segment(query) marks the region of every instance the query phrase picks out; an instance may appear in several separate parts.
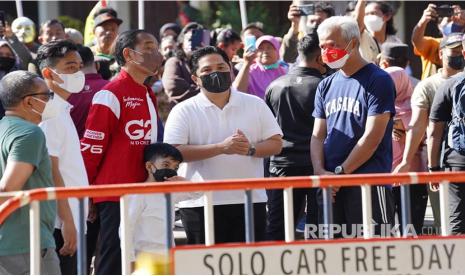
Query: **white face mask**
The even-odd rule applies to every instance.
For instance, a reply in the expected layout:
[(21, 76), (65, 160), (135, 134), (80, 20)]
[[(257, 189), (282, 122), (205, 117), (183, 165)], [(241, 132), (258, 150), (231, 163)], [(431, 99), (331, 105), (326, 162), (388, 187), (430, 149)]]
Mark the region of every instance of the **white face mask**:
[(376, 15), (366, 15), (364, 18), (364, 23), (368, 31), (372, 33), (379, 31), (382, 29), (384, 23), (383, 18)]
[(42, 116), (42, 121), (44, 121), (57, 117), (63, 109), (63, 106), (59, 100), (57, 95), (55, 95), (55, 97), (46, 102), (38, 98), (34, 97), (33, 98), (38, 101), (46, 105), (44, 109), (41, 113), (33, 109), (31, 110), (36, 113)]
[(336, 61), (328, 63), (325, 63), (332, 69), (339, 69), (343, 67), (347, 61), (349, 57), (349, 53), (348, 53), (340, 59)]
[(70, 93), (79, 93), (83, 88), (85, 84), (85, 75), (81, 72), (83, 71), (77, 71), (76, 73), (72, 74), (61, 74), (54, 71), (54, 73), (58, 75), (63, 81), (63, 83), (56, 83), (58, 86)]

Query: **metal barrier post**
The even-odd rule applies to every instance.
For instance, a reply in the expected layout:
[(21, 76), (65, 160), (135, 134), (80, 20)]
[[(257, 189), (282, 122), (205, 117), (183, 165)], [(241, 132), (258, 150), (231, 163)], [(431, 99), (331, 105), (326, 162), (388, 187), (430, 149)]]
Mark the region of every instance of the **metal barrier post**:
[(255, 241), (254, 228), (254, 213), (253, 209), (254, 207), (253, 205), (252, 190), (245, 190), (245, 224), (246, 242), (248, 243), (252, 243)]
[(322, 188), (323, 194), (323, 207), (324, 221), (323, 219), (324, 224), (327, 228), (327, 231), (324, 231), (325, 239), (327, 240), (332, 239), (333, 235), (332, 230), (333, 215), (332, 200), (332, 187)]
[(204, 193), (204, 217), (205, 239), (205, 245), (209, 246), (215, 244), (214, 227), (214, 215), (213, 200), (213, 196), (211, 191), (209, 191)]
[(145, 9), (144, 0), (138, 0), (138, 28), (140, 29), (144, 29), (145, 27), (145, 21), (144, 23), (145, 15)]
[(166, 237), (167, 251), (169, 251), (173, 246), (173, 224), (172, 219), (173, 221), (172, 214), (172, 207), (171, 194), (169, 193), (165, 193), (164, 196), (165, 196), (166, 208), (165, 212), (166, 222), (166, 233), (167, 233)]
[(40, 205), (39, 201), (31, 201), (30, 204), (29, 214), (30, 218), (30, 275), (40, 275), (40, 261), (41, 257), (40, 254), (41, 250), (40, 235)]
[(449, 182), (445, 181), (441, 181), (439, 185), (440, 208), (441, 224), (441, 235), (444, 236), (449, 236), (451, 231), (450, 232), (449, 217)]
[(79, 210), (78, 233), (78, 237), (77, 260), (77, 271), (78, 275), (87, 275), (87, 251), (86, 244), (85, 227), (85, 223), (87, 218), (85, 216), (85, 198), (81, 198), (80, 200), (79, 198)]
[(129, 257), (129, 250), (131, 242), (130, 237), (133, 235), (130, 232), (128, 218), (128, 200), (127, 195), (120, 196), (120, 220), (121, 238), (120, 236), (121, 241), (121, 245), (122, 275), (127, 275), (131, 274), (131, 265)]
[(372, 213), (372, 205), (371, 186), (369, 185), (361, 185), (362, 206), (363, 228), (363, 236), (365, 239), (369, 239), (373, 237)]
[(401, 213), (402, 219), (401, 217), (402, 229), (402, 235), (403, 237), (407, 237), (409, 233), (408, 232), (408, 227), (411, 223), (411, 202), (410, 189), (410, 185), (401, 185), (400, 189), (401, 191)]
[(295, 240), (294, 220), (293, 201), (293, 189), (294, 188), (290, 187), (283, 190), (284, 204), (284, 211), (285, 233), (285, 241), (287, 242), (291, 242)]

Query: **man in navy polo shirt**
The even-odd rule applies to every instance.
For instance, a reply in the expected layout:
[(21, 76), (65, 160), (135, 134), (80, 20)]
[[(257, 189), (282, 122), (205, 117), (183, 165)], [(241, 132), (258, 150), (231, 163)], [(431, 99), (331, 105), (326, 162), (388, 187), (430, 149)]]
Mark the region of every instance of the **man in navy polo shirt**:
[[(360, 42), (360, 33), (356, 21), (349, 17), (336, 16), (325, 20), (318, 28), (318, 33), (323, 60), (329, 67), (340, 70), (324, 80), (319, 84), (315, 100), (315, 108), (313, 114), (315, 120), (311, 143), (311, 157), (315, 175), (342, 174), (383, 173), (391, 173), (392, 155), (391, 135), (393, 126), (392, 118), (395, 113), (394, 102), (396, 92), (393, 82), (389, 75), (379, 68), (363, 59), (358, 50)], [(333, 187), (334, 205), (333, 223), (346, 227), (346, 233), (350, 235), (359, 235), (362, 233), (354, 233), (357, 224), (362, 224), (362, 207), (360, 187), (347, 187), (341, 188)], [(375, 223), (375, 231), (379, 233), (381, 224), (389, 225), (393, 223), (394, 216), (391, 190), (383, 186), (372, 187), (372, 195), (373, 219)]]

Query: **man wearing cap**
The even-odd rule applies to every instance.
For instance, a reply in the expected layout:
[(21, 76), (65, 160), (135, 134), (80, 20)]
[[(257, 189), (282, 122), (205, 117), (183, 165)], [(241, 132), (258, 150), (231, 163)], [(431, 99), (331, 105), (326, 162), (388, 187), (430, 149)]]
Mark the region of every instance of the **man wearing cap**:
[(97, 12), (94, 18), (94, 33), (95, 45), (91, 49), (94, 54), (96, 62), (97, 60), (101, 66), (99, 71), (102, 75), (104, 79), (109, 79), (119, 72), (119, 68), (113, 55), (112, 56), (111, 48), (118, 34), (119, 26), (123, 21), (117, 17), (116, 11), (110, 8), (105, 8)]
[[(381, 52), (378, 57), (379, 63), (380, 68), (384, 69), (390, 67), (396, 66), (401, 68), (406, 69), (409, 64), (408, 54), (409, 48), (407, 44), (392, 42), (385, 42), (381, 47)], [(414, 87), (421, 81), (413, 76), (409, 76), (413, 86)]]
[(95, 56), (96, 55), (103, 55), (108, 56), (112, 58), (111, 53), (111, 47), (116, 38), (118, 34), (119, 25), (124, 21), (118, 18), (116, 12), (111, 12), (109, 11), (104, 13), (98, 14), (94, 19), (94, 33), (96, 41), (96, 45), (91, 48)]
[(425, 33), (429, 22), (436, 22), (437, 28), (442, 34), (443, 37), (455, 32), (463, 32), (464, 30), (462, 26), (465, 24), (464, 19), (464, 13), (459, 5), (453, 5), (454, 13), (452, 17), (439, 17), (437, 10), (438, 7), (431, 2), (424, 11), (422, 16), (414, 28), (412, 32), (411, 42), (414, 47), (414, 54), (421, 57), (422, 65), (422, 74), (421, 79), (423, 80), (428, 77), (431, 76), (437, 72), (437, 68), (442, 64), (438, 53), (441, 38), (425, 36)]
[[(457, 73), (451, 77), (438, 87), (431, 108), (429, 116), (430, 121), (428, 127), (428, 161), (432, 171), (438, 170), (440, 166), (446, 171), (451, 172), (465, 171), (465, 156), (456, 145), (457, 137), (461, 137), (461, 133), (457, 129), (463, 127), (463, 115), (461, 114), (464, 107), (464, 102), (462, 94), (464, 90), (465, 80), (465, 73)], [(465, 210), (464, 206), (465, 198), (465, 186), (460, 183), (450, 183), (448, 189), (449, 204), (448, 209), (448, 226), (452, 235), (465, 234)], [(464, 67), (464, 42), (462, 39), (462, 46), (456, 46), (456, 38), (445, 41), (445, 47), (451, 47), (452, 57), (448, 56), (448, 66), (454, 65), (456, 71), (460, 63), (462, 68)]]
[(244, 64), (240, 70), (233, 84), (234, 87), (240, 91), (255, 95), (263, 99), (265, 95), (265, 91), (268, 85), (274, 80), (281, 76), (286, 74), (288, 68), (281, 63), (279, 54), (280, 44), (278, 40), (274, 37), (269, 35), (264, 35), (257, 40), (256, 44), (257, 52), (246, 52), (244, 55)]
[[(395, 168), (394, 172), (406, 172), (410, 171), (410, 167), (415, 154), (422, 143), (425, 132), (428, 125), (428, 116), (430, 112), (434, 97), (436, 92), (440, 86), (453, 76), (462, 71), (464, 67), (464, 59), (462, 55), (462, 33), (452, 33), (441, 40), (439, 54), (442, 61), (442, 68), (435, 74), (423, 80), (416, 86), (411, 98), (412, 116), (410, 123), (407, 129), (403, 161)], [(435, 220), (435, 227), (440, 226), (439, 211), (439, 201), (438, 194), (433, 192), (430, 186), (429, 193), (430, 200), (433, 208), (433, 213)], [(428, 167), (429, 171), (439, 171), (440, 167), (438, 163), (431, 163), (430, 155), (431, 144), (428, 140), (428, 148), (429, 162)]]

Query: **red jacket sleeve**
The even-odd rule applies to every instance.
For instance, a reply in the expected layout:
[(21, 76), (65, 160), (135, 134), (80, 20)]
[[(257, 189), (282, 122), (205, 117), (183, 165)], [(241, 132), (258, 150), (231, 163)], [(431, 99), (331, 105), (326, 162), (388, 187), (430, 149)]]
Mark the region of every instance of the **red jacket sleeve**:
[(106, 153), (110, 137), (115, 129), (117, 128), (120, 115), (120, 104), (118, 99), (111, 91), (103, 90), (95, 94), (89, 112), (86, 122), (86, 128), (82, 139), (81, 140), (81, 149), (88, 177), (90, 184), (94, 184), (101, 163)]

